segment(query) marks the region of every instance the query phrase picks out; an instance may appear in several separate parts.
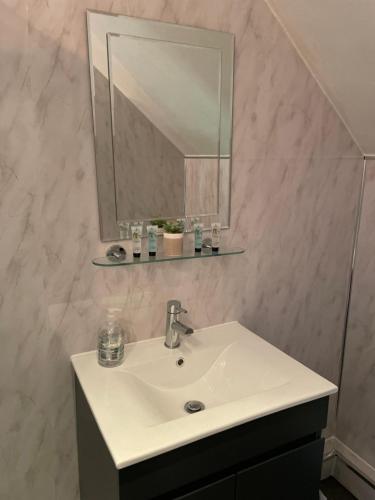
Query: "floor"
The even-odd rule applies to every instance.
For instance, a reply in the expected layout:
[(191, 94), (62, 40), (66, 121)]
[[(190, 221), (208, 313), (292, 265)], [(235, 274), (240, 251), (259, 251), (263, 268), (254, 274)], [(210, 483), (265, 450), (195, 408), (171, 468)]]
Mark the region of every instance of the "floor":
[(332, 477), (329, 477), (321, 482), (321, 490), (323, 494), (327, 497), (327, 500), (358, 500), (347, 490), (338, 482)]

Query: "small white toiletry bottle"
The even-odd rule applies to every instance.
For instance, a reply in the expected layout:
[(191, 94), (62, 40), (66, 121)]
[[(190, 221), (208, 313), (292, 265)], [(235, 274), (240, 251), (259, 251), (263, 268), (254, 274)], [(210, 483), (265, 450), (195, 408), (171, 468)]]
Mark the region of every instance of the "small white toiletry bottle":
[(141, 256), (142, 238), (142, 224), (137, 223), (131, 226), (131, 230), (133, 246), (133, 257), (138, 258)]
[(122, 221), (121, 220), (116, 222), (119, 228), (119, 239), (128, 239), (130, 230), (130, 225), (128, 222)]
[(212, 251), (214, 252), (218, 252), (220, 245), (221, 227), (221, 223), (217, 222), (215, 222), (211, 224)]
[(148, 247), (149, 256), (154, 257), (152, 256), (156, 256), (157, 248), (157, 244), (158, 226), (156, 225), (148, 225), (147, 227)]
[(109, 308), (107, 311), (106, 319), (103, 324), (98, 333), (98, 343), (97, 348), (98, 358), (98, 362), (101, 366), (108, 367), (114, 367), (119, 365), (123, 362), (124, 356), (124, 345), (126, 341), (125, 333), (119, 321), (119, 314), (121, 310), (114, 308)]
[(199, 222), (199, 219), (196, 219), (193, 224), (194, 235), (195, 243), (195, 252), (201, 252), (202, 250), (202, 238), (203, 224)]

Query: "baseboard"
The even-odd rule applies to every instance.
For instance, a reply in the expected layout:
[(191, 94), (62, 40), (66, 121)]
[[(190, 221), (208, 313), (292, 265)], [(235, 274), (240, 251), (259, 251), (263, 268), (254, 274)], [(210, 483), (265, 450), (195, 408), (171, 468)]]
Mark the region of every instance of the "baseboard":
[(321, 479), (323, 480), (333, 475), (334, 465), (335, 465), (336, 455), (334, 448), (335, 437), (331, 436), (331, 437), (325, 439), (324, 454), (323, 465), (322, 463)]
[(336, 456), (330, 456), (326, 458), (324, 458), (322, 466), (321, 475), (321, 480), (327, 479), (328, 477), (333, 476), (334, 472), (335, 464), (336, 460)]
[(353, 496), (359, 500), (375, 500), (375, 491), (374, 487), (351, 467), (344, 462), (341, 458), (337, 457), (336, 460), (334, 470), (332, 475), (336, 480), (350, 492)]
[(332, 476), (357, 498), (361, 500), (375, 500), (375, 468), (368, 463), (338, 439), (335, 437), (331, 437), (326, 440), (324, 454), (324, 459), (322, 469), (322, 479)]
[(332, 444), (336, 454), (339, 458), (352, 468), (367, 480), (371, 484), (375, 487), (375, 468), (372, 466), (352, 450), (338, 439), (334, 436)]
[(325, 439), (324, 453), (324, 457), (325, 459), (331, 456), (335, 451), (335, 442), (337, 441), (335, 437), (333, 436), (331, 436)]

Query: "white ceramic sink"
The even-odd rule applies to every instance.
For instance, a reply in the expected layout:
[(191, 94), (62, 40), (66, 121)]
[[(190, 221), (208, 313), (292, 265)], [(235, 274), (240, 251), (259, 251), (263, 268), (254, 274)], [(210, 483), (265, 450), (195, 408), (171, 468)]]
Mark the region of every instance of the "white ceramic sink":
[[(338, 389), (329, 382), (286, 355), (237, 323), (233, 322), (196, 331), (193, 335), (183, 337), (179, 348), (171, 350), (164, 347), (164, 337), (127, 345), (125, 362), (118, 368), (104, 368), (98, 365), (95, 351), (72, 356), (72, 363), (92, 411), (117, 467), (121, 468), (231, 427), (292, 406), (334, 393)], [(205, 406), (204, 410), (194, 414), (188, 414), (183, 407), (188, 400), (200, 400)]]

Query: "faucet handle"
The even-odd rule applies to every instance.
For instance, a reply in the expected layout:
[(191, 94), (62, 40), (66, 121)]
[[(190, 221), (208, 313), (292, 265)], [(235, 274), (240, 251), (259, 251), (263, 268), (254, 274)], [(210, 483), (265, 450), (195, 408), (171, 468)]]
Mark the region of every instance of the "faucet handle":
[(188, 311), (180, 306), (178, 310), (177, 309), (176, 313), (186, 313), (184, 314), (188, 313)]
[(169, 300), (167, 304), (167, 312), (170, 314), (176, 314), (183, 313), (187, 313), (188, 311), (181, 306), (181, 302), (177, 300)]

